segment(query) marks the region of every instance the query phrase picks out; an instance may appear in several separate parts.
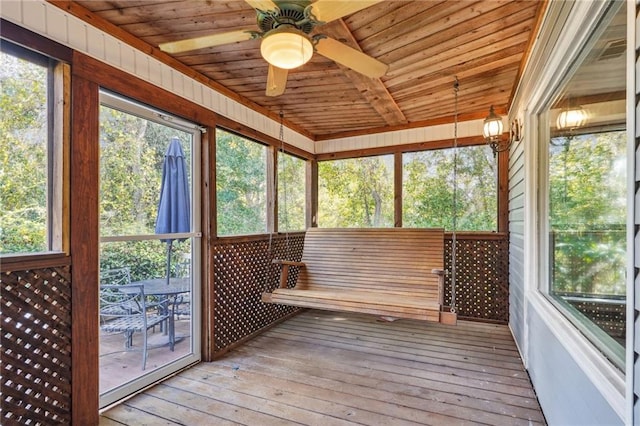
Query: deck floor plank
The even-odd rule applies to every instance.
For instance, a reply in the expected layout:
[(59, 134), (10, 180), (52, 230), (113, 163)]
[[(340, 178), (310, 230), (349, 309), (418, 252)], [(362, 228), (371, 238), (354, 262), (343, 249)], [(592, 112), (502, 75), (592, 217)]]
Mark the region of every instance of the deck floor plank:
[[(504, 376), (499, 377), (493, 374), (488, 374), (483, 372), (465, 371), (455, 368), (442, 366), (428, 362), (408, 361), (388, 356), (375, 355), (363, 356), (363, 352), (356, 349), (351, 350), (328, 348), (322, 348), (322, 355), (331, 360), (340, 359), (341, 363), (347, 362), (358, 363), (368, 369), (371, 363), (376, 363), (378, 369), (383, 372), (404, 374), (431, 380), (462, 385), (475, 389), (494, 389), (504, 393), (533, 398), (535, 395), (527, 379)], [(313, 351), (318, 349), (313, 345), (303, 342), (292, 342), (285, 340), (279, 342), (270, 341), (262, 346), (263, 353), (271, 353), (279, 349), (282, 353), (281, 358), (295, 349)], [(265, 341), (260, 337), (250, 345), (260, 345)]]
[[(318, 413), (309, 409), (309, 399), (304, 399), (288, 391), (273, 390), (262, 383), (250, 382), (245, 379), (240, 380), (235, 376), (221, 375), (218, 371), (220, 366), (210, 372), (206, 364), (202, 364), (202, 369), (200, 365), (182, 373), (168, 382), (170, 386), (186, 388), (194, 392), (199, 392), (210, 397), (235, 406), (239, 409), (250, 410), (265, 414), (269, 414), (278, 419), (281, 425), (285, 420), (287, 424), (325, 424), (329, 426), (345, 426), (353, 423)], [(246, 424), (263, 424), (261, 423), (242, 423)], [(304, 404), (304, 408), (298, 407)]]
[(310, 310), (274, 327), (212, 363), (201, 363), (132, 398), (104, 413), (100, 424), (104, 426), (119, 424), (183, 424), (187, 425), (216, 424), (274, 425), (285, 424), (330, 425), (342, 426), (360, 424), (416, 425), (545, 425), (544, 418), (507, 326), (463, 321), (454, 326), (410, 320), (380, 323), (375, 316)]
[(345, 367), (341, 368), (321, 354), (314, 357), (308, 357), (297, 348), (293, 348), (287, 351), (276, 351), (272, 349), (265, 351), (267, 355), (256, 354), (255, 349), (267, 349), (253, 344), (251, 348), (238, 348), (240, 352), (248, 358), (252, 357), (263, 369), (265, 365), (280, 365), (279, 359), (289, 358), (296, 362), (286, 365), (293, 370), (311, 373), (308, 365), (313, 365), (318, 371), (321, 377), (340, 379), (345, 377), (345, 368), (362, 383), (367, 383), (373, 387), (381, 387), (395, 393), (405, 393), (409, 395), (433, 393), (433, 399), (445, 398), (449, 395), (454, 395), (451, 403), (463, 406), (470, 403), (473, 407), (473, 402), (459, 399), (459, 397), (480, 399), (484, 401), (493, 401), (500, 405), (499, 411), (506, 410), (502, 405), (531, 409), (531, 415), (538, 415), (539, 411), (537, 401), (534, 396), (525, 397), (495, 390), (450, 383), (445, 376), (432, 375), (426, 378), (419, 374), (419, 369), (397, 368), (393, 364), (369, 361), (361, 362), (354, 357), (347, 362), (346, 357), (342, 358)]

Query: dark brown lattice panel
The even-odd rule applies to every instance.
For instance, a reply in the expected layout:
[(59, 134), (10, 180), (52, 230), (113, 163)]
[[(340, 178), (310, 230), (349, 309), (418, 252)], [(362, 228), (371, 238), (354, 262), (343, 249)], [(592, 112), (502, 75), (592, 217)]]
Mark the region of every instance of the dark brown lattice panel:
[[(220, 244), (213, 247), (215, 281), (214, 286), (214, 332), (215, 352), (219, 352), (230, 345), (295, 311), (295, 307), (273, 304), (266, 304), (261, 301), (262, 292), (271, 290), (278, 286), (280, 266), (271, 264), (273, 258), (301, 261), (304, 238), (303, 234), (284, 236), (274, 236), (272, 240), (244, 241)], [(293, 272), (289, 277), (289, 286), (293, 286), (298, 274)]]
[[(493, 239), (464, 239), (458, 238), (456, 254), (456, 302), (459, 317), (493, 320), (508, 323), (508, 241)], [(449, 306), (451, 302), (452, 241), (448, 237), (445, 241), (445, 268), (447, 272), (445, 280), (445, 292), (444, 305)]]
[(70, 266), (25, 271), (2, 273), (0, 298), (1, 320), (1, 401), (0, 424), (7, 425), (17, 424), (40, 425), (70, 424), (71, 390), (70, 382), (71, 372), (71, 315)]

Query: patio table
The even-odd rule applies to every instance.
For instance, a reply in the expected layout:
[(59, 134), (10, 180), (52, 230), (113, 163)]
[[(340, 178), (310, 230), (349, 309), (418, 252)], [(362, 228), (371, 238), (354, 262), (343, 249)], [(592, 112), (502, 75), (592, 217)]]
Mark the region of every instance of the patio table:
[[(178, 295), (191, 292), (191, 280), (188, 278), (171, 278), (168, 285), (166, 278), (154, 278), (133, 282), (130, 284), (143, 285), (145, 296), (165, 296), (168, 298), (173, 298), (173, 303), (170, 304), (173, 307), (178, 296)], [(168, 332), (170, 336), (173, 336), (174, 341), (177, 342), (175, 334), (173, 321), (169, 321), (169, 328)], [(171, 308), (173, 314), (173, 308)], [(167, 330), (165, 330), (166, 335)]]
[(152, 278), (154, 279), (149, 279), (133, 282), (130, 284), (143, 285), (144, 287), (144, 291), (145, 295), (159, 295), (176, 296), (183, 293), (187, 293), (191, 291), (191, 284), (189, 278), (170, 278), (168, 286), (167, 284), (166, 278)]

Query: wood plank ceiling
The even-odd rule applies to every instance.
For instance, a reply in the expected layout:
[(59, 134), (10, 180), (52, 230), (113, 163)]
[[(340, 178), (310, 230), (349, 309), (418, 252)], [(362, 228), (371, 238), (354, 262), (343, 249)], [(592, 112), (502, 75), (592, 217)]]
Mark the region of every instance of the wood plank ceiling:
[[(268, 66), (260, 53), (260, 40), (252, 40), (171, 55), (177, 60), (232, 92), (248, 105), (273, 117), (283, 110), (288, 125), (316, 140), (429, 125), (453, 121), (454, 109), (453, 83), (456, 75), (460, 81), (458, 113), (461, 120), (485, 117), (492, 104), (501, 115), (507, 111), (545, 2), (538, 0), (447, 0), (398, 1), (387, 0), (345, 17), (320, 26), (316, 30), (358, 49), (390, 66), (387, 74), (377, 80), (365, 77), (316, 53), (305, 66), (290, 71), (285, 93), (278, 97), (266, 97), (265, 90)], [(160, 1), (156, 0), (83, 0), (74, 2), (52, 2), (93, 23), (100, 22), (101, 29), (156, 47), (161, 43), (256, 26), (256, 12), (245, 1), (207, 0)], [(160, 59), (167, 58), (163, 52), (151, 48), (153, 55)]]

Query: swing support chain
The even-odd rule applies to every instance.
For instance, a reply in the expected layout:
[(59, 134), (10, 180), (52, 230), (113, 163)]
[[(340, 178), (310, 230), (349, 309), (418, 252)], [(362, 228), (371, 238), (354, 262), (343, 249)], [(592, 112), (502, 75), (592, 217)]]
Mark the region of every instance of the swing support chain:
[(457, 313), (456, 298), (456, 266), (457, 244), (457, 184), (458, 142), (458, 104), (459, 82), (456, 75), (453, 87), (454, 91), (454, 138), (453, 147), (454, 151), (453, 168), (453, 193), (452, 244), (451, 285), (451, 297), (450, 312), (454, 314)]

